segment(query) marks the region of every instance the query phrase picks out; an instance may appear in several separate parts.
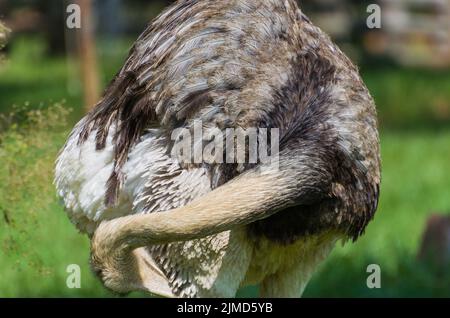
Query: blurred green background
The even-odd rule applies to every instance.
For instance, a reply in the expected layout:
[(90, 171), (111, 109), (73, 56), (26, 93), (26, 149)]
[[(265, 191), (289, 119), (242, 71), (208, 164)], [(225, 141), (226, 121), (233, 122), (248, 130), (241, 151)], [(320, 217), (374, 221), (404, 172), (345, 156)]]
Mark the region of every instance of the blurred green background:
[[(342, 34), (332, 35), (360, 66), (362, 75), (376, 101), (380, 119), (383, 171), (380, 206), (375, 219), (369, 226), (365, 235), (358, 242), (337, 247), (330, 257), (320, 268), (306, 290), (304, 297), (450, 297), (450, 279), (448, 258), (441, 261), (417, 259), (427, 221), (432, 212), (449, 216), (450, 207), (450, 57), (436, 64), (437, 54), (431, 46), (428, 62), (422, 50), (416, 64), (414, 58), (406, 60), (389, 50), (390, 30), (371, 34), (362, 23), (367, 15), (363, 2), (348, 1), (344, 7), (338, 5), (331, 10), (323, 10), (323, 0), (316, 5), (307, 5), (304, 10), (316, 22), (334, 13), (351, 12), (354, 23)], [(54, 161), (71, 128), (84, 113), (83, 90), (77, 57), (70, 42), (74, 38), (63, 26), (51, 24), (64, 19), (64, 1), (0, 1), (0, 18), (13, 31), (9, 43), (1, 53), (4, 57), (0, 62), (0, 297), (112, 297), (89, 271), (89, 239), (78, 233), (69, 221), (57, 199), (52, 181)], [(139, 32), (169, 1), (108, 1), (93, 1), (97, 29), (95, 42), (100, 84), (103, 88), (121, 67), (129, 49)], [(66, 285), (66, 267), (71, 264), (79, 264), (82, 269), (81, 289), (69, 289)], [(369, 289), (366, 285), (368, 264), (379, 264), (382, 272), (381, 289)], [(432, 253), (449, 256), (450, 240), (441, 243)], [(256, 286), (241, 291), (240, 296), (257, 296)], [(385, 51), (370, 50), (384, 38)], [(111, 10), (121, 16), (113, 19), (104, 10)], [(115, 5), (106, 8), (105, 2)]]

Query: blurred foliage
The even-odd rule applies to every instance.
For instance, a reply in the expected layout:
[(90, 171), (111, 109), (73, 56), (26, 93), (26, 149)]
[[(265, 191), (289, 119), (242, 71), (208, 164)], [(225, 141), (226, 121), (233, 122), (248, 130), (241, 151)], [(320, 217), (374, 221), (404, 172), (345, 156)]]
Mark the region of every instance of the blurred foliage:
[(0, 22), (0, 49), (1, 49), (6, 45), (10, 32), (10, 31), (7, 27), (3, 25), (1, 21)]
[[(0, 113), (8, 112), (16, 105), (27, 103), (33, 105), (48, 105), (56, 101), (64, 100), (70, 105), (76, 105), (70, 119), (72, 123), (83, 115), (82, 101), (82, 94), (79, 79), (79, 66), (77, 62), (69, 58), (59, 57), (50, 57), (46, 55), (46, 42), (40, 37), (21, 36), (15, 39), (10, 45), (7, 60), (0, 68)], [(133, 40), (127, 38), (116, 40), (114, 46), (99, 44), (99, 56), (101, 80), (104, 86), (112, 79), (123, 63)], [(99, 43), (106, 42), (100, 38)]]
[(437, 127), (445, 128), (450, 126), (450, 71), (444, 70), (433, 70), (415, 69), (379, 67), (364, 69), (362, 73), (365, 82), (375, 99), (378, 109), (380, 124), (383, 128), (396, 129), (407, 129), (414, 130), (426, 128), (436, 129)]

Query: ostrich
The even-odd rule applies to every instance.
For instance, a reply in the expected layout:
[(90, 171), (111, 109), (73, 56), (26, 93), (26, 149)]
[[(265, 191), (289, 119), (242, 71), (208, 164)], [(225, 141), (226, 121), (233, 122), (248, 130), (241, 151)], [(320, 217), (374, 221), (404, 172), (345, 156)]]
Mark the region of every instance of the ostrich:
[[(105, 287), (122, 295), (136, 290), (167, 297), (234, 297), (239, 288), (248, 285), (260, 284), (260, 297), (300, 297), (314, 271), (339, 241), (358, 240), (377, 209), (380, 179), (379, 143), (375, 105), (356, 68), (331, 40), (304, 15), (294, 0), (180, 0), (167, 9), (147, 27), (132, 48), (124, 66), (115, 77), (94, 109), (75, 126), (57, 160), (55, 183), (71, 221), (91, 238), (91, 267)], [(178, 128), (193, 129), (195, 121), (201, 121), (203, 127), (220, 129), (257, 127), (279, 129), (278, 164), (259, 162), (255, 164), (181, 162), (171, 155), (174, 142), (170, 135)]]

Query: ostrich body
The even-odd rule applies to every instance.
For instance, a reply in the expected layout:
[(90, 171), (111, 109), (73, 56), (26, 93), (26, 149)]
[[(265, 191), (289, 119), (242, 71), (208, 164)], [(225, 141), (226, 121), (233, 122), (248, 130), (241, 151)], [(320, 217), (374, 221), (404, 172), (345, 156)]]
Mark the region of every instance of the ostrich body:
[[(300, 10), (294, 0), (257, 0), (201, 1), (185, 0), (176, 2), (151, 23), (135, 43), (125, 64), (94, 109), (76, 125), (58, 159), (56, 169), (56, 186), (73, 223), (91, 237), (91, 266), (106, 287), (119, 293), (141, 290), (168, 297), (233, 297), (240, 287), (251, 284), (261, 284), (261, 297), (296, 297), (301, 295), (315, 268), (329, 253), (338, 240), (357, 240), (376, 211), (380, 184), (379, 147), (375, 106), (354, 65)], [(184, 164), (170, 156), (173, 145), (170, 134), (177, 128), (191, 129), (199, 119), (205, 128), (278, 128), (280, 133), (279, 161), (276, 167), (272, 164), (241, 165), (220, 163)]]

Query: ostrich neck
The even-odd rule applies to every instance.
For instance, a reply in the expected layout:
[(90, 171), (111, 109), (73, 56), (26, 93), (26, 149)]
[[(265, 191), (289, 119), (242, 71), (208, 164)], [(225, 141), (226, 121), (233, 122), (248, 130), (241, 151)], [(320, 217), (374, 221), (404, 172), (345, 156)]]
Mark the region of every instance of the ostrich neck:
[[(165, 212), (130, 216), (125, 217), (102, 223), (96, 231), (92, 240), (92, 262), (93, 268), (101, 273), (106, 286), (116, 290), (131, 290), (136, 289), (136, 284), (145, 285), (145, 262), (136, 250), (141, 247), (164, 244), (177, 241), (186, 241), (205, 237), (217, 233), (223, 232), (242, 225), (246, 225), (268, 217), (288, 207), (299, 204), (303, 200), (310, 200), (312, 193), (312, 189), (321, 187), (316, 180), (316, 174), (310, 174), (310, 167), (303, 165), (295, 170), (290, 169), (291, 158), (286, 157), (280, 160), (280, 166), (274, 167), (256, 168), (245, 173), (184, 207)], [(302, 154), (298, 159), (305, 159)]]

